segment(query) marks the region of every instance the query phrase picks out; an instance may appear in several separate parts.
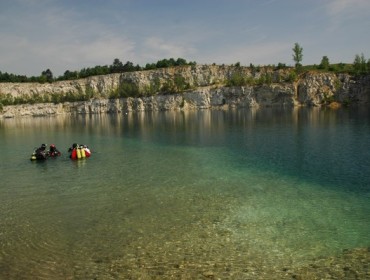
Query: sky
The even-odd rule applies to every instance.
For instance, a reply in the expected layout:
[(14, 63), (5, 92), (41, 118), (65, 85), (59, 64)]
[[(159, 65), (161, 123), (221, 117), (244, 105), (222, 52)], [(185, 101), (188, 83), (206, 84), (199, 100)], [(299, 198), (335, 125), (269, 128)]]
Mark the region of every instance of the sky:
[(181, 58), (201, 64), (234, 64), (238, 62), (242, 65), (263, 65), (283, 63), (287, 65), (294, 65), (292, 48), (296, 42), (303, 48), (303, 65), (319, 64), (323, 56), (328, 56), (330, 63), (353, 63), (356, 54), (364, 54), (366, 59), (370, 59), (370, 0), (101, 0), (0, 0), (0, 71), (19, 75), (38, 76), (47, 69), (51, 70), (55, 77), (63, 75), (66, 70), (73, 71), (95, 66), (111, 65), (116, 57), (123, 63), (129, 61), (142, 66), (166, 58)]

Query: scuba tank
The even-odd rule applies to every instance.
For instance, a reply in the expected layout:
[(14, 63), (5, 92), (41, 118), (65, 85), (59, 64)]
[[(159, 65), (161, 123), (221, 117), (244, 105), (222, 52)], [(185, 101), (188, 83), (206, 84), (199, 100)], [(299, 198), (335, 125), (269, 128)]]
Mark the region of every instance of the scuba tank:
[(77, 155), (76, 148), (72, 148), (74, 149), (71, 151), (71, 157), (70, 155), (71, 159), (77, 159)]
[(36, 159), (36, 154), (34, 151), (33, 154), (31, 156), (30, 160), (36, 160), (37, 158)]
[(68, 151), (71, 152), (70, 157), (70, 158), (74, 160), (75, 159), (77, 159), (77, 152), (78, 144), (76, 143), (74, 143), (71, 148), (70, 147)]
[(76, 149), (77, 157), (77, 159), (81, 159), (81, 149), (78, 147), (74, 148)]
[(84, 147), (82, 145), (80, 146), (81, 158), (85, 158), (86, 156)]

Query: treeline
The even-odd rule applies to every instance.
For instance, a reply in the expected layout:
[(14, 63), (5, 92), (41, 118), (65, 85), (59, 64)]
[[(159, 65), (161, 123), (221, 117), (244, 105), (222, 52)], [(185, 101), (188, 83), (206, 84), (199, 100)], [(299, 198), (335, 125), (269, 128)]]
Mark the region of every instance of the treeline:
[[(176, 60), (173, 58), (160, 60), (155, 63), (148, 63), (143, 67), (139, 65), (134, 65), (132, 62), (128, 61), (124, 64), (116, 57), (111, 65), (97, 66), (89, 68), (84, 68), (77, 71), (66, 70), (64, 74), (58, 77), (55, 77), (50, 69), (43, 71), (40, 76), (36, 76), (28, 77), (24, 75), (18, 75), (0, 72), (0, 82), (17, 82), (21, 83), (28, 82), (32, 82), (43, 83), (56, 81), (71, 80), (86, 78), (91, 76), (104, 75), (115, 73), (120, 73), (147, 70), (151, 70), (176, 66), (192, 65), (196, 65), (196, 62), (188, 62), (182, 58), (177, 58)], [(298, 56), (298, 54), (302, 56), (302, 48), (296, 50), (298, 58), (295, 58), (296, 64), (296, 69), (298, 72), (314, 70), (317, 71), (326, 71), (338, 73), (346, 73), (358, 76), (370, 74), (370, 59), (366, 59), (363, 54), (356, 54), (355, 58), (352, 64), (344, 63), (331, 64), (328, 57), (324, 56), (319, 64), (302, 66), (300, 62), (302, 58)], [(290, 68), (280, 62), (277, 66), (273, 65), (267, 65), (275, 70), (279, 69)], [(256, 68), (258, 69), (260, 66), (249, 65), (252, 71)], [(242, 83), (256, 83), (256, 81), (242, 81)], [(240, 62), (237, 62), (234, 66), (240, 67)], [(269, 81), (269, 77), (265, 78)], [(261, 83), (258, 80), (257, 83)]]
[(173, 58), (160, 60), (155, 63), (147, 63), (144, 68), (139, 65), (134, 65), (132, 62), (128, 61), (124, 64), (116, 57), (111, 65), (97, 66), (89, 68), (84, 68), (78, 71), (72, 71), (68, 70), (64, 72), (64, 74), (58, 77), (54, 77), (52, 71), (48, 69), (42, 72), (40, 76), (36, 76), (28, 77), (24, 75), (18, 75), (0, 72), (0, 82), (17, 82), (21, 83), (28, 82), (34, 82), (43, 83), (56, 81), (71, 80), (86, 78), (91, 76), (112, 74), (113, 73), (120, 73), (137, 71), (158, 69), (159, 68), (164, 68), (176, 66), (192, 65), (196, 65), (196, 62), (188, 62), (182, 58), (177, 58), (176, 60)]
[(327, 56), (323, 56), (323, 57), (319, 65), (310, 65), (304, 66), (303, 65), (302, 70), (311, 70), (326, 71), (338, 73), (348, 73), (357, 76), (370, 74), (370, 59), (366, 60), (364, 54), (358, 55), (360, 54), (356, 54), (354, 61), (352, 64), (339, 63), (335, 64), (330, 64), (329, 58)]

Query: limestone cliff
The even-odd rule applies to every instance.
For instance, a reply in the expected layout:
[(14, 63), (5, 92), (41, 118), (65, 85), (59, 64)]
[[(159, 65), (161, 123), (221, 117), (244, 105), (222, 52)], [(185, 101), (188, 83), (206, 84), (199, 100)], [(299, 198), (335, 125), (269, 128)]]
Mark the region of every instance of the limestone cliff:
[[(291, 69), (275, 70), (265, 67), (254, 69), (248, 67), (196, 65), (180, 67), (97, 76), (71, 81), (62, 81), (49, 84), (25, 83), (0, 83), (0, 101), (7, 99), (26, 101), (30, 100), (28, 104), (4, 106), (0, 104), (0, 117), (10, 117), (30, 115), (34, 116), (73, 113), (103, 113), (114, 112), (200, 109), (216, 108), (225, 109), (229, 108), (279, 106), (320, 106), (335, 101), (345, 103), (370, 103), (370, 77), (355, 78), (345, 74), (310, 72), (305, 73), (291, 80)], [(230, 81), (243, 79), (243, 86), (233, 86)], [(70, 99), (74, 102), (64, 102)], [(125, 97), (132, 95), (136, 97)]]

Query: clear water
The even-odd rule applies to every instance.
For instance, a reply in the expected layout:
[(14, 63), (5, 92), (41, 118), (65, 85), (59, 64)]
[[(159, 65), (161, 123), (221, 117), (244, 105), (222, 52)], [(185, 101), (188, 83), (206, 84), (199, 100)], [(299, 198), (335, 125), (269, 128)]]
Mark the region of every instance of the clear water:
[[(120, 115), (104, 115), (7, 119), (0, 120), (0, 279), (143, 279), (181, 277), (186, 280), (207, 276), (237, 279), (246, 279), (255, 273), (270, 275), (287, 267), (295, 268), (309, 264), (312, 260), (334, 256), (346, 249), (370, 246), (370, 110), (365, 108), (334, 110), (312, 109), (274, 109), (254, 110), (136, 113)], [(55, 144), (64, 154), (59, 158), (38, 163), (28, 160), (33, 149), (42, 143)], [(88, 144), (93, 152), (91, 158), (72, 162), (65, 152), (73, 142)]]

